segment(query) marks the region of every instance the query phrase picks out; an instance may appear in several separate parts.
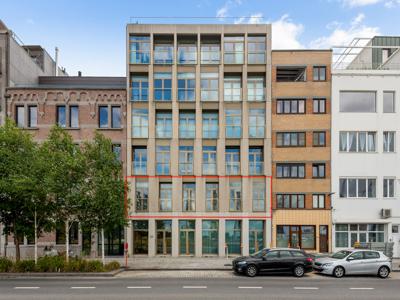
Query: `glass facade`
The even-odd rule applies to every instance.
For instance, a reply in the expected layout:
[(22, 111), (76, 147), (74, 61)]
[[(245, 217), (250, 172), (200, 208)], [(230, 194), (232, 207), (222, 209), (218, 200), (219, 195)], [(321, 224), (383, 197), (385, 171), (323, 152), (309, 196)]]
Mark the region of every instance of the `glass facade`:
[(264, 238), (264, 234), (265, 236), (264, 230), (265, 226), (264, 221), (260, 220), (250, 220), (249, 223), (249, 253), (251, 254), (256, 252), (264, 248), (264, 243), (265, 245)]
[(225, 223), (225, 230), (226, 228), (225, 236), (225, 240), (227, 247), (228, 255), (235, 254), (239, 255), (242, 253), (241, 236), (241, 225), (242, 225), (240, 220), (227, 220)]
[(149, 234), (148, 229), (148, 222), (147, 220), (145, 221), (132, 221), (133, 233), (133, 254), (148, 254), (148, 243), (149, 237), (148, 239)]
[(381, 242), (385, 242), (385, 224), (335, 224), (335, 246), (339, 248), (345, 248), (354, 247), (355, 242), (356, 243)]
[(203, 255), (217, 255), (218, 253), (218, 242), (219, 222), (215, 220), (203, 220), (202, 223), (202, 251)]
[(150, 37), (148, 36), (130, 36), (129, 41), (130, 46), (129, 50), (130, 54), (130, 63), (133, 64), (149, 64), (150, 62)]

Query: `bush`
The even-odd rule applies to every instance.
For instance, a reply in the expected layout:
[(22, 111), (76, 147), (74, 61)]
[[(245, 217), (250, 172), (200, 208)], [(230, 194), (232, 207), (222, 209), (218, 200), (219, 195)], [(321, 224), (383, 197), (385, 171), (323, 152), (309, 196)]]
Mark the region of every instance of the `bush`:
[(37, 264), (37, 270), (40, 272), (60, 272), (64, 271), (65, 267), (65, 262), (63, 257), (61, 256), (45, 256), (39, 258)]
[(104, 268), (103, 263), (97, 260), (92, 260), (94, 261), (88, 261), (87, 264), (86, 272), (104, 272)]
[(108, 263), (105, 266), (105, 270), (109, 272), (110, 271), (116, 270), (121, 268), (120, 263), (116, 261), (113, 261)]
[(69, 260), (68, 264), (65, 265), (65, 271), (68, 272), (85, 272), (87, 269), (87, 261), (79, 258), (73, 258)]
[(10, 260), (9, 259), (0, 257), (0, 272), (7, 272), (11, 271), (11, 270), (13, 267), (13, 262)]
[(34, 260), (21, 260), (23, 261), (16, 262), (13, 267), (13, 271), (16, 272), (32, 272), (36, 271), (36, 267), (35, 262)]

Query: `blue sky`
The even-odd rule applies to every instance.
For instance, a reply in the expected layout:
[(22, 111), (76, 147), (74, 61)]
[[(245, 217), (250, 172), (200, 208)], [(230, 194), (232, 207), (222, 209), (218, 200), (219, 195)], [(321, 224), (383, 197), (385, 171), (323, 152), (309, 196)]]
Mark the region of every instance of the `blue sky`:
[[(84, 75), (125, 76), (125, 26), (127, 22), (152, 23), (250, 23), (265, 22), (273, 24), (273, 48), (328, 48), (333, 45), (341, 45), (350, 42), (353, 37), (370, 37), (377, 34), (386, 35), (400, 35), (400, 0), (167, 0), (116, 0), (112, 1), (94, 0), (42, 0), (38, 1), (18, 0), (0, 0), (0, 17), (21, 39), (26, 44), (39, 44), (45, 47), (50, 54), (54, 55), (54, 47), (58, 46), (60, 50), (60, 64), (65, 67), (70, 75), (76, 75), (80, 69)], [(213, 19), (142, 19), (137, 17), (213, 17)]]

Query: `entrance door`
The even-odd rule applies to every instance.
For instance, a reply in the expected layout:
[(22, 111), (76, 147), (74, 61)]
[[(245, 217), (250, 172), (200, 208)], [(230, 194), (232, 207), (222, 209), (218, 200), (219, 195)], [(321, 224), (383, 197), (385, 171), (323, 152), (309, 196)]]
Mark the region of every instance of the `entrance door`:
[(300, 233), (299, 226), (291, 226), (290, 231), (290, 247), (293, 248), (300, 248)]
[(171, 253), (171, 243), (172, 235), (171, 231), (168, 231), (165, 230), (161, 231), (157, 231), (157, 254), (168, 255), (172, 254)]
[(328, 240), (329, 242), (328, 227), (327, 225), (320, 225), (319, 228), (319, 252), (323, 252), (321, 253), (327, 252), (329, 251)]
[(393, 247), (393, 257), (398, 258), (400, 257), (400, 224), (393, 224), (392, 227), (392, 239), (394, 244)]
[(185, 230), (180, 232), (180, 254), (183, 255), (194, 255), (194, 231)]

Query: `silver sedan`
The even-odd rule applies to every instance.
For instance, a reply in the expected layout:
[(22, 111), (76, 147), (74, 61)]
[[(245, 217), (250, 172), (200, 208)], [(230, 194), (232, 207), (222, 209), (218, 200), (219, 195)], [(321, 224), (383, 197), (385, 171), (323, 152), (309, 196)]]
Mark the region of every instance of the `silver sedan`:
[(382, 278), (386, 278), (389, 276), (391, 269), (391, 259), (379, 251), (356, 249), (351, 249), (349, 250), (342, 250), (335, 253), (329, 257), (317, 258), (314, 262), (313, 266), (314, 270), (320, 273), (334, 276), (338, 278), (342, 277), (345, 275), (358, 275), (365, 274), (376, 275)]

